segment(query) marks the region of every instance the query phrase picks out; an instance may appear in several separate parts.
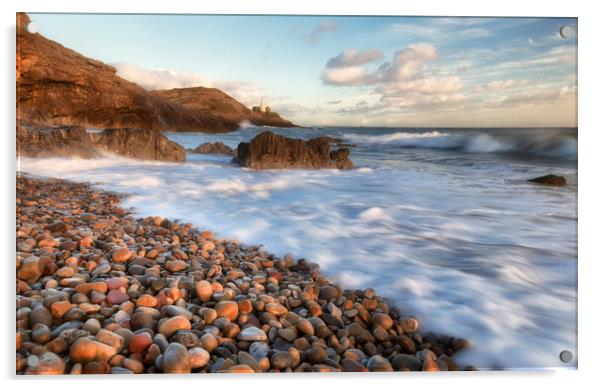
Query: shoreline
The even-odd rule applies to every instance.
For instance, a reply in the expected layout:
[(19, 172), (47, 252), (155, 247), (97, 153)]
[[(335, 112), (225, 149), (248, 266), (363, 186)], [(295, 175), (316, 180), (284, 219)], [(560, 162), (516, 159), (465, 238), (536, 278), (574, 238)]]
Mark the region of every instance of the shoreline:
[(372, 290), (344, 290), (320, 275), (318, 265), (289, 257), (280, 258), (252, 246), (217, 238), (210, 232), (160, 217), (137, 218), (118, 205), (123, 195), (95, 189), (89, 184), (51, 178), (41, 179), (17, 173), (17, 374), (255, 372), (460, 370), (452, 355), (467, 346), (467, 341), (433, 333), (420, 334), (419, 323), (414, 317), (403, 316)]

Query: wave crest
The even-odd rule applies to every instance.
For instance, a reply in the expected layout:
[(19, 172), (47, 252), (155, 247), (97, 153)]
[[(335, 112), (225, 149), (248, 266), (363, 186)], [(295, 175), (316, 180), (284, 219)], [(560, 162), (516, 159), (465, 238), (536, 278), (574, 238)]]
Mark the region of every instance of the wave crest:
[(348, 141), (360, 144), (386, 145), (403, 148), (416, 148), (450, 150), (457, 150), (469, 153), (505, 153), (570, 160), (577, 160), (577, 137), (566, 134), (553, 133), (511, 134), (465, 133), (449, 133), (436, 131), (418, 133), (408, 132), (399, 132), (381, 135), (345, 134), (344, 138)]

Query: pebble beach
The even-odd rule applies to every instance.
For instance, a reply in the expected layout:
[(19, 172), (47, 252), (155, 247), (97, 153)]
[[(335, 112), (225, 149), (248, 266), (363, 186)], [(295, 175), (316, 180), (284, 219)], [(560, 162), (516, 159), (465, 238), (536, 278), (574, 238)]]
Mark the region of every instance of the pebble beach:
[(256, 246), (223, 239), (209, 231), (158, 216), (141, 218), (120, 206), (121, 194), (98, 190), (88, 184), (56, 179), (39, 179), (21, 174), (17, 176), (16, 219), (16, 374), (254, 373), (271, 372), (369, 372), (472, 370), (470, 366), (456, 364), (453, 355), (470, 345), (467, 340), (421, 330), (419, 320), (403, 312), (403, 306), (394, 306), (371, 289), (345, 290), (321, 274), (319, 266), (306, 259), (288, 255), (278, 257)]

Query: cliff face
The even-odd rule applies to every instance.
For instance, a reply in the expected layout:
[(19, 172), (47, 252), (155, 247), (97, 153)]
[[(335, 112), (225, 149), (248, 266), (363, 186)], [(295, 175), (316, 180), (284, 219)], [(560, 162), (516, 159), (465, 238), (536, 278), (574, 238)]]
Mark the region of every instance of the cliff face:
[(117, 76), (115, 68), (93, 59), (88, 58), (38, 34), (30, 34), (26, 29), (30, 17), (20, 12), (17, 16), (16, 56), (17, 122), (37, 123), (42, 126), (59, 125), (79, 125), (102, 128), (146, 128), (156, 130), (218, 132), (236, 130), (240, 121), (240, 103), (216, 89), (212, 94), (221, 94), (228, 103), (223, 105), (224, 109), (211, 110), (211, 102), (194, 102), (181, 103), (177, 95), (186, 94), (193, 98), (196, 94), (199, 99), (205, 98), (195, 92), (150, 92), (136, 84)]

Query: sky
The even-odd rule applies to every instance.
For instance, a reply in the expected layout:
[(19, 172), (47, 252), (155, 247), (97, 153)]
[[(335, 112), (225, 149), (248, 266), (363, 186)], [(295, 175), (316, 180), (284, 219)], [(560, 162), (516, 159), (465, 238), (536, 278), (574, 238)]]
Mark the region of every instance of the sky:
[(218, 87), (248, 106), (258, 105), (261, 99), (284, 117), (300, 125), (337, 126), (439, 127), (577, 127), (577, 20), (573, 18), (464, 18), (424, 17), (176, 15), (58, 14), (29, 14), (41, 34), (85, 55), (115, 66), (119, 75), (150, 90), (197, 86)]

